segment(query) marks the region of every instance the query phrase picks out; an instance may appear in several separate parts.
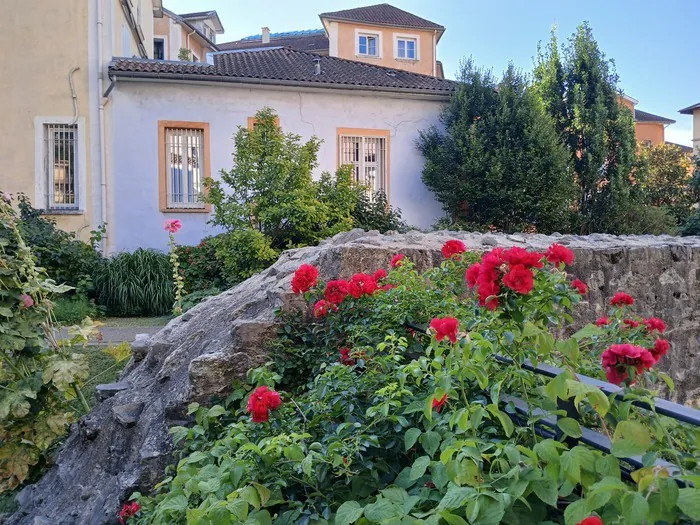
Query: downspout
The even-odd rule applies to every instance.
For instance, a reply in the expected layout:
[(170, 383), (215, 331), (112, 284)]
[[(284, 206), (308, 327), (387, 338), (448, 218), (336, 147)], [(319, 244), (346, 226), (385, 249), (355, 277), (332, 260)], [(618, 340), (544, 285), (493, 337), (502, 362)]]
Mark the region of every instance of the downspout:
[(436, 53), (436, 34), (437, 30), (434, 30), (433, 35), (432, 41), (433, 45), (433, 59), (432, 76), (435, 77), (436, 75), (436, 64), (437, 60)]
[(98, 99), (99, 103), (98, 112), (99, 140), (100, 144), (98, 149), (100, 157), (99, 179), (101, 188), (100, 201), (101, 225), (105, 226), (105, 233), (101, 242), (101, 246), (103, 254), (107, 254), (107, 241), (109, 229), (107, 226), (107, 211), (106, 207), (107, 199), (106, 170), (105, 124), (104, 112), (105, 100), (103, 96), (103, 73), (102, 69), (103, 55), (103, 19), (102, 0), (96, 0), (97, 4), (97, 39), (98, 73)]
[(71, 125), (75, 125), (77, 123), (79, 116), (79, 112), (77, 96), (74, 85), (73, 80), (73, 74), (81, 68), (75, 67), (70, 70), (68, 77), (71, 94), (74, 110), (74, 117)]
[(196, 31), (196, 29), (193, 29), (193, 31), (187, 35), (187, 38), (186, 42), (188, 51), (193, 55), (193, 53), (190, 48), (189, 41), (190, 43), (190, 36), (194, 34)]

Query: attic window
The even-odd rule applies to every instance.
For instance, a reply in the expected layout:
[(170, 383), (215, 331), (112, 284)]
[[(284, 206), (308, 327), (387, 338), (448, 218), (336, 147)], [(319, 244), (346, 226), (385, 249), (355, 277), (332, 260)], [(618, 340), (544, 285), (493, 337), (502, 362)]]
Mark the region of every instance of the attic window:
[(374, 34), (358, 34), (358, 47), (357, 54), (359, 55), (366, 56), (379, 57), (379, 40), (378, 35)]

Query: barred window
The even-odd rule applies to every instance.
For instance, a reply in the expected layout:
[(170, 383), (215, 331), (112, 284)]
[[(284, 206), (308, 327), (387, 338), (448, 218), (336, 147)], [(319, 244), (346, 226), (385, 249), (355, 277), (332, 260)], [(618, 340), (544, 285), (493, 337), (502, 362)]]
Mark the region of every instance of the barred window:
[(387, 138), (383, 137), (339, 135), (340, 165), (353, 165), (356, 181), (366, 186), (368, 192), (373, 193), (380, 190), (387, 191), (387, 173), (388, 169), (387, 154)]
[(78, 172), (77, 159), (78, 129), (77, 125), (63, 124), (44, 124), (44, 160), (46, 180), (46, 209), (79, 209), (78, 194)]
[(204, 208), (205, 205), (202, 198), (204, 190), (204, 129), (186, 128), (165, 128), (166, 177), (167, 189), (166, 187), (167, 208)]

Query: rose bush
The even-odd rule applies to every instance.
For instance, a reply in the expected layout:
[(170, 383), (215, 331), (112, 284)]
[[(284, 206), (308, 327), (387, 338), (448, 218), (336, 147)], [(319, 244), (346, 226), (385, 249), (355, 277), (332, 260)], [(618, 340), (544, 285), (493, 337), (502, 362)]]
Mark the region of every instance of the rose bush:
[[(210, 408), (190, 406), (196, 424), (171, 430), (182, 451), (178, 465), (151, 496), (133, 494), (141, 509), (128, 523), (367, 524), (576, 524), (690, 523), (700, 520), (698, 430), (634, 406), (632, 400), (652, 400), (662, 379), (672, 388), (672, 381), (654, 368), (669, 348), (657, 342), (665, 327), (658, 319), (635, 317), (629, 299), (615, 300), (604, 323), (588, 325), (568, 338), (556, 338), (572, 323), (571, 312), (588, 286), (573, 285), (565, 270), (575, 255), (564, 246), (553, 246), (544, 253), (498, 248), (484, 255), (461, 250), (450, 242), (442, 265), (419, 274), (408, 256), (394, 257), (387, 273), (371, 268), (350, 278), (325, 281), (303, 266), (294, 277), (294, 287), (316, 311), (311, 323), (305, 313), (280, 313), (281, 332), (271, 348), (272, 363), (249, 372), (247, 385), (237, 383), (228, 399)], [(609, 399), (599, 388), (579, 380), (580, 373), (604, 379), (608, 373), (623, 387), (624, 400)], [(611, 442), (611, 454), (579, 443), (583, 424)], [(557, 366), (563, 371), (553, 378), (532, 374), (522, 366), (528, 360)], [(631, 470), (625, 458), (642, 457), (643, 468)], [(627, 318), (640, 323), (634, 328), (624, 322)], [(570, 403), (569, 413), (562, 410), (560, 403)]]

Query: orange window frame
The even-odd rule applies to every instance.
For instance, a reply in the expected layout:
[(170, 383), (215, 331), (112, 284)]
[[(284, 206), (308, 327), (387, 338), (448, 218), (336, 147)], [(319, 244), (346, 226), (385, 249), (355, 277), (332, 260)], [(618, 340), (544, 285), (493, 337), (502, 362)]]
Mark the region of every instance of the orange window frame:
[[(248, 117), (247, 120), (247, 129), (252, 131), (254, 127), (258, 120), (254, 117)], [(274, 120), (275, 124), (279, 129), (280, 127), (280, 120), (278, 116), (276, 116)]]
[[(158, 121), (158, 149), (159, 153), (158, 157), (159, 171), (159, 205), (161, 213), (210, 213), (212, 208), (211, 204), (207, 203), (201, 208), (168, 208), (167, 203), (167, 187), (168, 167), (166, 159), (166, 129), (170, 128), (202, 130), (204, 138), (203, 145), (203, 154), (204, 158), (203, 167), (203, 174), (205, 180), (211, 177), (210, 144), (210, 132), (209, 123), (205, 122), (173, 121)], [(206, 195), (207, 190), (205, 185), (204, 191)]]

